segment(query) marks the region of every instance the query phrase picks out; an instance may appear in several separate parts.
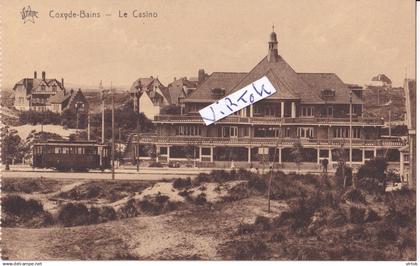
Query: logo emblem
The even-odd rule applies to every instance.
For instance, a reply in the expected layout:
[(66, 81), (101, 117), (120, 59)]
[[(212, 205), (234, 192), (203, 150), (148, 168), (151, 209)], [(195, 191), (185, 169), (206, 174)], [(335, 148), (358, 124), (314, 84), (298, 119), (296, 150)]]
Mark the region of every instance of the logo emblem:
[(29, 21), (33, 23), (35, 23), (35, 18), (38, 18), (38, 12), (30, 9), (32, 8), (28, 5), (28, 6), (23, 8), (21, 12), (20, 11), (22, 19), (24, 22), (25, 23)]

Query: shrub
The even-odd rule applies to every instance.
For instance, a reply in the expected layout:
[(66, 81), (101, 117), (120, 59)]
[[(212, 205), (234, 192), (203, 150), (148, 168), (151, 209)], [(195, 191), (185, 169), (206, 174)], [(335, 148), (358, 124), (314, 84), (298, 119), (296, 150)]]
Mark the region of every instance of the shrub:
[(206, 194), (204, 193), (199, 194), (196, 198), (195, 197), (194, 203), (198, 205), (205, 205), (203, 204), (207, 203)]
[(254, 224), (257, 225), (261, 226), (263, 229), (264, 230), (269, 230), (271, 228), (271, 224), (269, 223), (271, 223), (269, 218), (262, 216), (257, 216), (255, 220)]
[(163, 164), (159, 162), (151, 162), (149, 165), (149, 167), (163, 167)]
[(100, 208), (100, 212), (101, 222), (103, 222), (115, 220), (117, 219), (117, 215), (114, 209), (114, 208), (107, 206), (103, 206), (105, 207)]
[(19, 196), (15, 195), (11, 195), (3, 198), (1, 204), (4, 211), (8, 214), (10, 214), (20, 216), (24, 216), (29, 217), (39, 213), (43, 212), (43, 207), (41, 203), (33, 199), (26, 200), (23, 198)]
[(138, 205), (143, 212), (154, 215), (157, 215), (161, 213), (163, 206), (159, 204), (157, 204), (151, 201), (147, 200), (143, 200), (138, 203)]
[(351, 202), (359, 203), (363, 203), (366, 204), (366, 200), (365, 197), (360, 190), (356, 189), (351, 189), (351, 190), (345, 193), (344, 196), (345, 199)]
[(365, 220), (364, 218), (365, 216), (366, 209), (362, 208), (355, 207), (351, 207), (350, 210), (349, 216), (349, 220), (351, 223), (358, 224), (363, 224)]
[(365, 223), (369, 223), (374, 222), (381, 220), (381, 218), (374, 210), (370, 209), (369, 209), (366, 216)]
[(192, 182), (190, 177), (186, 178), (179, 178), (175, 179), (173, 183), (173, 187), (176, 189), (187, 189), (191, 187), (192, 186)]
[(168, 201), (169, 197), (165, 195), (161, 195), (160, 193), (155, 197), (155, 201), (160, 204), (163, 204)]
[(236, 234), (241, 235), (247, 234), (251, 234), (257, 232), (259, 228), (260, 227), (254, 224), (244, 224), (240, 223), (236, 230)]
[(138, 209), (137, 209), (135, 200), (133, 199), (129, 199), (126, 204), (122, 206), (119, 210), (119, 217), (122, 218), (127, 218), (136, 217), (139, 213)]
[(390, 227), (381, 228), (377, 231), (376, 235), (379, 241), (388, 241), (393, 242), (397, 240), (398, 236), (397, 232), (392, 228)]
[(262, 240), (258, 239), (253, 239), (255, 240), (247, 240), (235, 242), (232, 246), (233, 252), (233, 256), (235, 260), (262, 260), (267, 258), (267, 253), (269, 250), (267, 245)]
[(67, 203), (61, 207), (58, 213), (58, 221), (66, 227), (90, 224), (91, 219), (90, 214), (88, 209), (84, 204), (80, 203), (72, 204), (74, 203)]
[(368, 161), (358, 169), (357, 175), (358, 179), (370, 178), (375, 179), (380, 182), (385, 184), (386, 178), (386, 174), (385, 172), (387, 168), (387, 163), (385, 159), (377, 157), (373, 159)]
[(280, 232), (275, 232), (271, 235), (270, 240), (272, 242), (281, 242), (285, 240), (286, 239), (284, 235)]
[(346, 186), (350, 186), (353, 184), (352, 175), (352, 168), (348, 166), (344, 166), (344, 177), (343, 176), (343, 171), (341, 166), (336, 169), (335, 178), (334, 182), (336, 187), (344, 187), (344, 179), (345, 177), (346, 179)]
[(347, 222), (347, 218), (343, 211), (339, 209), (331, 213), (327, 218), (327, 224), (332, 227), (340, 227), (346, 224)]

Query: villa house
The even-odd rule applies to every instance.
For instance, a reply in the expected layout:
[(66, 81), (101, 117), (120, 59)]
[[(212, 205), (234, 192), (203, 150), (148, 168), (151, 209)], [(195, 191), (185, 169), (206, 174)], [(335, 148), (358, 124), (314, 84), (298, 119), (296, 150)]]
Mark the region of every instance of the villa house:
[(132, 85), (130, 89), (130, 93), (133, 100), (133, 104), (134, 110), (139, 112), (140, 114), (142, 111), (147, 118), (152, 119), (159, 114), (161, 108), (170, 104), (169, 100), (170, 96), (166, 87), (160, 82), (158, 78), (151, 77), (149, 78), (140, 78), (135, 81)]
[[(339, 150), (344, 150), (348, 163), (355, 167), (376, 156), (384, 156), (398, 166), (400, 161), (400, 150), (404, 143), (398, 138), (381, 139), (380, 130), (383, 125), (383, 120), (363, 118), (363, 102), (359, 93), (350, 93), (360, 89), (349, 87), (335, 73), (297, 73), (278, 52), (278, 45), (276, 33), (272, 31), (268, 44), (268, 54), (248, 73), (214, 72), (188, 96), (180, 101), (183, 106), (183, 113), (179, 115), (156, 115), (154, 122), (157, 128), (156, 134), (147, 134), (135, 133), (131, 135), (129, 144), (136, 152), (131, 153), (139, 159), (149, 159), (144, 148), (149, 145), (156, 147), (157, 160), (163, 163), (174, 161), (180, 162), (194, 160), (199, 167), (229, 167), (233, 164), (237, 167), (261, 167), (261, 158), (267, 158), (278, 169), (287, 168), (292, 169), (296, 168), (292, 154), (294, 146), (300, 142), (304, 150), (303, 166), (317, 170), (322, 159), (328, 159), (330, 167), (337, 165)], [(208, 105), (254, 82), (265, 75), (276, 89), (276, 93), (209, 126), (205, 125), (198, 111)]]
[(37, 78), (37, 73), (35, 70), (33, 78), (25, 78), (16, 83), (13, 88), (14, 94), (14, 106), (17, 110), (24, 111), (34, 110), (35, 111), (47, 111), (49, 106), (48, 102), (49, 98), (59, 93), (65, 93), (64, 82), (62, 78), (60, 83), (57, 79), (47, 79), (45, 71), (43, 70), (41, 79)]

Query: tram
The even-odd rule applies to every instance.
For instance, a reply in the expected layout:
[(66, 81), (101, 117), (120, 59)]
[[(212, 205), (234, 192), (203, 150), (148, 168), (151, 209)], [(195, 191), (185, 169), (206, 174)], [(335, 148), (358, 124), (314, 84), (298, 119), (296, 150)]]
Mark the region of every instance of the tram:
[(110, 168), (110, 147), (106, 144), (100, 144), (95, 141), (65, 141), (49, 140), (49, 141), (33, 143), (33, 167), (38, 168), (51, 168), (60, 171), (71, 171), (84, 172), (90, 169), (97, 169), (102, 170)]

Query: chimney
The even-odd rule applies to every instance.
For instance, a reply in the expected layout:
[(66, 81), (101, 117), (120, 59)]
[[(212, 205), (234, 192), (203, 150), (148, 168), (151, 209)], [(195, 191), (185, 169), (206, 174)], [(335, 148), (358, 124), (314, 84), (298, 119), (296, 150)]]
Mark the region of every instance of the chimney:
[(37, 71), (34, 71), (34, 79), (37, 79)]
[(153, 76), (150, 76), (151, 79), (153, 79)]
[(61, 78), (61, 84), (63, 88), (64, 86), (64, 80), (65, 79)]
[(204, 69), (199, 69), (198, 72), (198, 83), (202, 83), (204, 81), (205, 77), (205, 73)]
[(46, 75), (45, 71), (42, 71), (42, 79), (45, 80), (46, 79)]
[(177, 80), (175, 76), (173, 79), (175, 82)]

